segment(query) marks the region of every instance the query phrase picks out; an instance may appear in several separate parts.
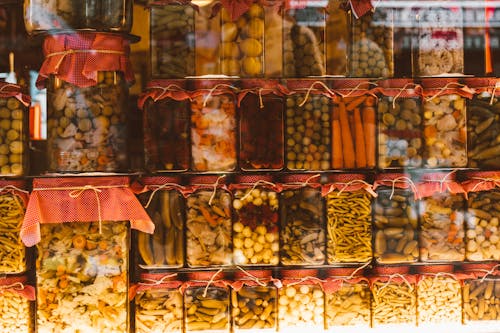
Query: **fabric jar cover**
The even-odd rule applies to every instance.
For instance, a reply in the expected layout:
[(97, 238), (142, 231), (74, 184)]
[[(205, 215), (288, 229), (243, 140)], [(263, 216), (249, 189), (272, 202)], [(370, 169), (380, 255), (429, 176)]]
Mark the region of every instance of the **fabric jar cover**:
[(385, 96), (393, 97), (398, 98), (414, 98), (421, 97), (422, 93), (422, 87), (418, 84), (414, 83), (414, 81), (410, 79), (388, 79), (384, 80), (377, 81), (377, 87), (373, 89), (374, 92), (379, 93)]
[[(253, 79), (249, 79), (241, 82), (241, 86), (242, 88), (239, 92), (237, 98), (237, 103), (238, 107), (240, 107), (241, 102), (247, 94), (253, 94), (258, 95), (262, 100), (262, 96), (269, 95), (273, 95), (282, 97), (287, 95), (290, 93), (286, 87), (280, 84), (278, 80)], [(263, 108), (262, 101), (261, 99), (261, 108)]]
[(486, 78), (464, 78), (463, 82), (470, 88), (473, 89), (475, 94), (480, 94), (484, 92), (491, 94), (494, 94), (494, 96), (500, 96), (500, 78), (495, 78), (488, 77)]
[(0, 98), (5, 98), (14, 97), (20, 101), (25, 107), (29, 106), (31, 102), (31, 97), (22, 93), (21, 88), (19, 85), (4, 82), (0, 82)]
[(130, 49), (130, 41), (122, 35), (106, 33), (81, 32), (70, 34), (59, 34), (47, 36), (44, 41), (43, 48), (45, 59), (40, 69), (36, 84), (39, 89), (44, 88), (47, 80), (51, 74), (57, 76), (56, 77), (79, 87), (89, 87), (97, 84), (98, 72), (103, 71), (119, 71), (124, 73), (125, 80), (130, 83), (134, 83), (134, 75), (129, 57)]
[(147, 86), (145, 91), (139, 96), (138, 103), (139, 110), (143, 110), (146, 101), (150, 98), (155, 102), (161, 100), (168, 98), (179, 101), (190, 99), (190, 92), (186, 90), (186, 80), (154, 80), (149, 82)]
[(409, 174), (403, 173), (386, 173), (377, 175), (373, 185), (373, 189), (376, 190), (378, 187), (383, 186), (392, 188), (393, 192), (395, 188), (400, 189), (404, 189), (413, 191), (414, 197), (416, 201), (419, 197), (418, 191), (416, 186)]
[(177, 273), (170, 274), (160, 273), (143, 273), (140, 277), (140, 282), (136, 284), (130, 286), (129, 295), (130, 300), (134, 299), (138, 293), (156, 289), (179, 289), (179, 292), (183, 282), (177, 279)]
[(471, 192), (488, 191), (496, 188), (500, 188), (500, 171), (490, 171), (486, 172), (474, 172), (466, 173), (467, 179), (461, 183), (462, 186), (466, 193)]
[(431, 173), (423, 174), (421, 178), (416, 185), (417, 190), (419, 198), (423, 198), (431, 196), (436, 193), (442, 193), (449, 192), (455, 194), (465, 193), (463, 188), (455, 179), (455, 173), (441, 173), (437, 172), (435, 173)]
[(333, 174), (330, 178), (330, 182), (322, 186), (322, 196), (325, 196), (336, 190), (340, 192), (355, 192), (360, 190), (364, 190), (370, 194), (374, 197), (378, 196), (373, 190), (373, 186), (366, 181), (366, 174)]
[(0, 278), (0, 295), (7, 291), (18, 295), (30, 301), (36, 300), (35, 289), (32, 285), (27, 285), (27, 276), (17, 276), (15, 277), (10, 277)]
[(148, 233), (153, 233), (154, 225), (150, 218), (129, 187), (129, 177), (98, 177), (94, 178), (78, 177), (69, 177), (67, 178), (34, 178), (33, 183), (33, 190), (30, 196), (24, 220), (21, 229), (21, 237), (25, 245), (29, 247), (37, 244), (41, 240), (40, 224), (53, 223), (107, 221), (118, 221), (129, 220), (132, 228)]
[(421, 80), (421, 84), (423, 88), (423, 95), (426, 99), (431, 100), (436, 97), (443, 96), (441, 95), (457, 94), (460, 96), (470, 99), (474, 95), (474, 90), (458, 82), (458, 79), (452, 78), (426, 78)]

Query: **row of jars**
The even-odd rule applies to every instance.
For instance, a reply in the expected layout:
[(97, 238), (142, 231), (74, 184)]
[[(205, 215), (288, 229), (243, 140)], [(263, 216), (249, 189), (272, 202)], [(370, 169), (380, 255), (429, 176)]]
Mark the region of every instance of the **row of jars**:
[(138, 196), (155, 225), (155, 232), (151, 235), (139, 232), (137, 242), (140, 266), (147, 269), (160, 268), (244, 265), (254, 266), (328, 265), (374, 261), (385, 264), (426, 262), (447, 262), (500, 260), (498, 172), (471, 173), (462, 184), (456, 181), (454, 173), (425, 173), (413, 181), (408, 174), (379, 174), (371, 185), (363, 174), (331, 174), (321, 183), (319, 175), (307, 174), (284, 175), (279, 181), (269, 176), (242, 175), (230, 182), (222, 176), (191, 176), (187, 185), (181, 185), (177, 177), (147, 177), (141, 180), (143, 192)]

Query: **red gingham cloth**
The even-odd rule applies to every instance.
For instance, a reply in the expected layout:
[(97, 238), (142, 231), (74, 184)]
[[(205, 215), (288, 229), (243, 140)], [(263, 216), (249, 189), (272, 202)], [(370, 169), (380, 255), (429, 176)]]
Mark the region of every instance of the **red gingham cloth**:
[(374, 8), (371, 2), (371, 0), (350, 0), (349, 2), (351, 10), (356, 18), (359, 18), (363, 16), (369, 12)]
[(139, 96), (138, 103), (139, 110), (143, 110), (146, 101), (149, 97), (154, 101), (162, 100), (168, 98), (178, 101), (186, 100), (190, 98), (190, 92), (185, 89), (186, 84), (186, 80), (154, 80), (149, 82), (147, 86), (145, 91)]
[(36, 245), (41, 240), (40, 229), (40, 224), (49, 223), (80, 222), (107, 221), (120, 221), (129, 220), (132, 228), (148, 233), (154, 233), (154, 224), (130, 188), (128, 177), (98, 177), (94, 178), (78, 177), (69, 177), (67, 178), (42, 178), (33, 180), (33, 188), (20, 232), (23, 243), (28, 247)]
[(14, 293), (30, 301), (34, 301), (36, 299), (35, 292), (35, 287), (28, 285), (26, 285), (27, 281), (27, 276), (18, 276), (16, 277), (10, 277), (0, 278), (0, 295), (7, 291)]
[(116, 34), (87, 32), (77, 32), (79, 33), (50, 35), (45, 38), (43, 48), (45, 59), (40, 70), (36, 84), (39, 89), (45, 88), (46, 79), (52, 74), (65, 81), (80, 87), (88, 87), (96, 85), (99, 71), (118, 71), (123, 72), (127, 82), (134, 83), (134, 75), (129, 57), (130, 51), (130, 42), (125, 37)]
[(21, 87), (18, 85), (13, 84), (5, 82), (0, 82), (0, 98), (5, 98), (14, 97), (20, 101), (24, 106), (29, 106), (31, 102), (31, 97), (27, 95), (24, 95), (21, 91)]

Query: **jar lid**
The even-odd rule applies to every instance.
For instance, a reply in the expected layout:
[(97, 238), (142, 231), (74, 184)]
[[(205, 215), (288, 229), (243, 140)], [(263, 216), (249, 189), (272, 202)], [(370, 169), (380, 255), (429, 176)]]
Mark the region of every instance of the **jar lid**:
[(288, 79), (286, 80), (286, 84), (287, 88), (291, 90), (302, 89), (310, 89), (313, 84), (314, 86), (313, 88), (317, 88), (321, 90), (322, 90), (326, 89), (319, 84), (315, 85), (314, 85), (316, 82), (320, 82), (324, 84), (326, 84), (325, 82), (327, 81), (319, 79), (311, 79), (308, 78), (304, 79)]
[(192, 176), (189, 180), (189, 183), (193, 185), (200, 184), (215, 184), (216, 182), (219, 184), (225, 184), (226, 182), (226, 178), (228, 177), (213, 175), (200, 175), (196, 176)]
[(406, 173), (380, 173), (375, 176), (375, 180), (378, 181), (390, 181), (401, 178), (409, 178), (410, 180), (410, 175)]
[(423, 88), (430, 89), (442, 88), (451, 83), (459, 83), (459, 79), (457, 78), (438, 78), (434, 77), (432, 78), (422, 78), (420, 81)]
[(241, 87), (244, 89), (262, 88), (267, 89), (274, 89), (280, 84), (279, 80), (273, 79), (242, 79), (240, 82)]
[(253, 184), (259, 181), (273, 182), (273, 176), (271, 175), (239, 175), (235, 177), (235, 181), (238, 183), (245, 184)]
[(499, 78), (491, 77), (473, 77), (469, 78), (464, 78), (463, 80), (464, 84), (471, 88), (484, 87), (495, 87), (496, 84), (500, 83), (500, 79)]
[(359, 267), (338, 267), (334, 268), (331, 268), (326, 271), (327, 276), (332, 277), (338, 276), (347, 277), (351, 276), (355, 277), (362, 276), (364, 271), (364, 269), (360, 269)]
[(273, 275), (271, 270), (246, 270), (245, 272), (241, 271), (238, 271), (234, 273), (234, 278), (237, 279), (248, 279), (255, 278), (259, 279), (264, 278), (269, 278)]
[(427, 265), (417, 266), (417, 272), (420, 273), (452, 273), (454, 270), (454, 266), (450, 264), (446, 264), (438, 265), (440, 264), (436, 265)]
[(462, 263), (461, 267), (463, 271), (471, 272), (476, 271), (490, 271), (494, 269), (498, 264), (494, 263)]
[(395, 274), (407, 274), (411, 271), (409, 266), (378, 266), (373, 269), (373, 273), (376, 275), (387, 275), (387, 276)]
[(161, 185), (169, 183), (175, 184), (179, 184), (180, 186), (181, 181), (181, 177), (179, 176), (148, 176), (142, 178), (142, 183), (145, 185)]
[[(216, 79), (196, 79), (191, 81), (191, 83), (194, 89), (212, 89), (218, 85), (226, 85), (236, 87), (236, 81), (232, 79), (227, 79), (220, 78)], [(230, 89), (232, 88), (220, 86), (220, 89)]]
[(336, 182), (348, 182), (356, 180), (366, 180), (367, 176), (365, 174), (357, 173), (335, 173), (337, 174), (332, 174), (328, 177), (329, 181)]
[(159, 282), (174, 281), (178, 279), (178, 277), (176, 273), (172, 274), (166, 273), (168, 274), (162, 273), (144, 273), (140, 274), (140, 280), (143, 281), (152, 281)]
[(452, 172), (447, 172), (449, 173), (443, 172), (432, 172), (428, 173), (424, 173), (420, 175), (419, 180), (419, 181), (426, 182), (430, 181), (434, 182), (455, 181), (456, 178), (456, 174)]
[(318, 269), (296, 269), (292, 270), (283, 270), (281, 273), (283, 278), (290, 278), (299, 279), (309, 277), (317, 277), (318, 273)]
[(366, 90), (370, 89), (373, 84), (374, 86), (374, 84), (370, 79), (360, 78), (344, 78), (340, 79), (335, 79), (330, 81), (332, 89), (350, 89), (354, 88), (362, 90)]
[(391, 79), (385, 79), (377, 81), (377, 85), (380, 87), (385, 88), (404, 88), (406, 85), (414, 83), (413, 79), (407, 78), (393, 78)]
[(188, 279), (190, 280), (199, 281), (208, 281), (212, 280), (213, 281), (225, 279), (226, 273), (219, 271), (199, 271), (197, 272), (191, 272), (187, 274)]
[(319, 183), (321, 178), (320, 174), (287, 174), (289, 175), (284, 175), (281, 180), (285, 183)]

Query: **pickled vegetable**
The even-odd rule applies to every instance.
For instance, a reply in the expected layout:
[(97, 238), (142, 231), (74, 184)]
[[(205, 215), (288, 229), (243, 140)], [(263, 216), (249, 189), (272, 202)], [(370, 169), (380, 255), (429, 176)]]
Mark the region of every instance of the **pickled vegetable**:
[(183, 297), (178, 289), (158, 289), (154, 288), (140, 293), (135, 297), (135, 324), (137, 333), (178, 333), (182, 332), (183, 320)]
[(220, 332), (229, 332), (230, 327), (229, 316), (229, 291), (227, 288), (213, 287), (190, 287), (185, 292), (184, 300), (185, 312), (185, 332), (201, 331)]

